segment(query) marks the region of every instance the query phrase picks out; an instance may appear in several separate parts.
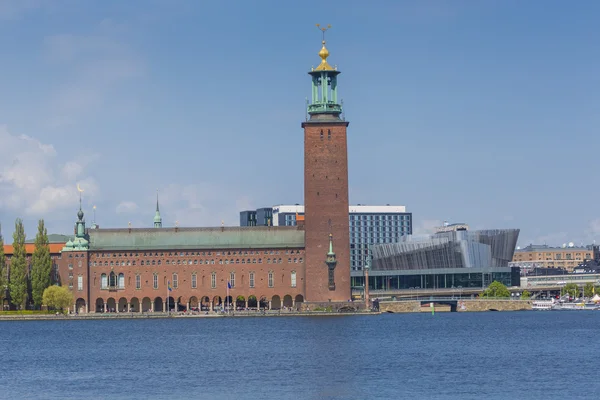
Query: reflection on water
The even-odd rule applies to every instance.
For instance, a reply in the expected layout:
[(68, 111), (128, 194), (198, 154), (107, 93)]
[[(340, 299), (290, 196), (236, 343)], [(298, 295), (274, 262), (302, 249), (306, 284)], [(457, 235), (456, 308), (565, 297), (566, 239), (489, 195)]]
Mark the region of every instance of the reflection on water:
[(0, 359), (3, 363), (0, 398), (57, 398), (240, 399), (381, 399), (404, 398), (448, 399), (493, 398), (588, 398), (600, 388), (595, 372), (600, 353), (595, 339), (600, 323), (600, 311), (569, 312), (452, 313), (333, 317), (153, 319), (140, 320), (0, 322)]

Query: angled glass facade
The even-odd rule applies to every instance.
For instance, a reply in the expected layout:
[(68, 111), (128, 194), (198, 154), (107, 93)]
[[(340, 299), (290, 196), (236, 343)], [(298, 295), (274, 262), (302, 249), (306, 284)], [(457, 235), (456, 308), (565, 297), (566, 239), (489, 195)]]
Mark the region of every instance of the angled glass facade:
[[(449, 230), (426, 236), (415, 236), (409, 235), (401, 237), (397, 243), (387, 243), (370, 246), (372, 266), (369, 276), (369, 287), (373, 290), (401, 290), (467, 288), (484, 288), (496, 279), (508, 286), (516, 286), (520, 284), (518, 268), (510, 268), (509, 263), (512, 259), (519, 233), (518, 229), (475, 230)], [(352, 287), (360, 287), (365, 284), (363, 271), (352, 271)]]
[(402, 237), (398, 243), (384, 244), (371, 246), (371, 250), (373, 262), (373, 270), (418, 270), (452, 268), (508, 268), (508, 264), (512, 259), (519, 233), (519, 229), (506, 229), (502, 230), (454, 231), (437, 233), (426, 237), (415, 237), (411, 235)]

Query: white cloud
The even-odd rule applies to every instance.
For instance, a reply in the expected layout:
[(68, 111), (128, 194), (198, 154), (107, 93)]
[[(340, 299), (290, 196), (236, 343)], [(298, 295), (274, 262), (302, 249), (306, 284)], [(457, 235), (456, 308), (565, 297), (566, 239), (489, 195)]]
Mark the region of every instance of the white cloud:
[[(50, 144), (45, 144), (29, 136), (11, 134), (5, 126), (0, 126), (0, 209), (13, 210), (35, 216), (44, 217), (54, 210), (67, 209), (77, 204), (78, 198), (75, 179), (83, 175), (84, 167), (73, 160), (62, 164), (54, 147)], [(86, 195), (95, 195), (98, 191), (97, 183), (90, 177), (85, 177), (78, 180)]]
[(132, 213), (138, 210), (138, 206), (135, 202), (129, 201), (121, 201), (116, 208), (116, 213), (120, 214), (127, 213)]
[(423, 219), (417, 221), (417, 224), (413, 219), (413, 235), (431, 234), (435, 233), (435, 228), (442, 226), (442, 221), (435, 219)]
[[(239, 225), (239, 212), (250, 207), (251, 200), (241, 187), (221, 186), (213, 183), (206, 182), (195, 184), (171, 184), (159, 191), (160, 209), (164, 227), (174, 226), (176, 221), (181, 226), (220, 226), (222, 221), (228, 226)], [(154, 214), (154, 203), (157, 198), (148, 196), (144, 201), (146, 205), (140, 211), (150, 223)]]
[(63, 175), (69, 180), (75, 180), (83, 171), (83, 166), (80, 164), (74, 161), (69, 161), (71, 162), (68, 162), (63, 166), (62, 171)]

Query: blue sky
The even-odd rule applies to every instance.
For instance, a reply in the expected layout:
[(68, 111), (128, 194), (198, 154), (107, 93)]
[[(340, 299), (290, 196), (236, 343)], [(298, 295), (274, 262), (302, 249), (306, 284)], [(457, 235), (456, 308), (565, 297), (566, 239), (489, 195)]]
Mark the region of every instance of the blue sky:
[(83, 205), (89, 223), (95, 206), (100, 227), (151, 226), (156, 192), (159, 188), (164, 225), (237, 225), (239, 210), (303, 201), (303, 133), (300, 127), (311, 85), (307, 72), (319, 63), (320, 36), (315, 23), (333, 25), (327, 36), (331, 64), (337, 64), (342, 73), (339, 84), (349, 125), (350, 203), (401, 204), (413, 212), (415, 232), (425, 232), (444, 220), (467, 222), (474, 228), (521, 228), (520, 244), (584, 242), (600, 239), (600, 213), (597, 206), (596, 159), (600, 118), (599, 2), (589, 0), (572, 3), (550, 0), (512, 1), (441, 1), (251, 2), (157, 1), (0, 0), (0, 219), (5, 237), (12, 234), (15, 217), (23, 217), (29, 238), (34, 235), (37, 218), (45, 218), (51, 232), (72, 233), (78, 202), (76, 183), (84, 189)]

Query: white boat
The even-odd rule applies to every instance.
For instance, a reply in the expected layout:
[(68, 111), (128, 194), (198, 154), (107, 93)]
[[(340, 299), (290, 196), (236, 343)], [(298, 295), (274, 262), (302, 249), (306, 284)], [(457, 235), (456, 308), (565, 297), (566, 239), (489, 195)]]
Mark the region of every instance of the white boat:
[(532, 302), (532, 310), (546, 310), (548, 311), (553, 309), (554, 304), (554, 300), (536, 300)]
[(572, 302), (570, 303), (557, 303), (553, 305), (552, 310), (562, 311), (569, 310), (600, 310), (600, 306), (596, 304), (592, 303), (576, 302)]

